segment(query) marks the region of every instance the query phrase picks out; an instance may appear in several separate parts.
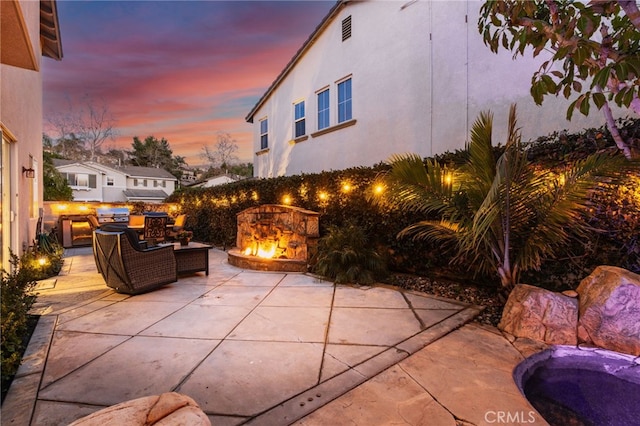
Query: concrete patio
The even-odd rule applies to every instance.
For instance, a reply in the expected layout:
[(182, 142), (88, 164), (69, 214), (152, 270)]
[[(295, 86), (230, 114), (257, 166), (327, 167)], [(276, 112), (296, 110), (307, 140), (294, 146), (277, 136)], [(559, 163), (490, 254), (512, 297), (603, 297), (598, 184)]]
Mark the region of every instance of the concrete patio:
[(498, 330), (469, 322), (480, 312), (478, 307), (386, 286), (358, 287), (338, 286), (305, 274), (253, 272), (228, 265), (225, 251), (210, 250), (210, 276), (200, 273), (183, 277), (177, 282), (147, 294), (132, 296), (118, 294), (109, 289), (96, 271), (90, 247), (67, 250), (64, 268), (59, 277), (39, 283), (39, 298), (34, 310), (42, 315), (19, 372), (2, 407), (2, 425), (64, 425), (105, 407), (130, 399), (172, 391), (187, 394), (197, 402), (214, 425), (342, 425), (384, 425), (393, 424), (432, 425), (546, 424), (516, 388), (511, 375), (513, 367), (536, 346), (515, 348)]

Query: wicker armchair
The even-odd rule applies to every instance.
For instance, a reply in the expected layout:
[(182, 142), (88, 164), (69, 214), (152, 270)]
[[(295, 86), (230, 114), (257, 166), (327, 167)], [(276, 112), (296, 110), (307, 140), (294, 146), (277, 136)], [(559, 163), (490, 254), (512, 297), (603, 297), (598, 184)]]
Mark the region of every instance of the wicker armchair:
[(155, 247), (147, 249), (143, 249), (138, 246), (135, 235), (129, 237), (125, 231), (109, 232), (97, 229), (93, 234), (93, 252), (97, 268), (103, 277), (107, 285), (120, 293), (137, 294), (155, 289), (163, 285), (177, 281), (176, 264), (172, 246)]

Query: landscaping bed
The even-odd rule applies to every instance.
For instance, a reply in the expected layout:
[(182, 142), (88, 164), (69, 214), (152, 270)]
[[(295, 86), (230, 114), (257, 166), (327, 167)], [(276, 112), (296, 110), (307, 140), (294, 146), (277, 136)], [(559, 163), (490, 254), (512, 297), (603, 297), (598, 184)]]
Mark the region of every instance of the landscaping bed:
[[(27, 348), (31, 337), (38, 323), (40, 316), (38, 315), (28, 315), (26, 322), (26, 328), (25, 332), (21, 336), (21, 342), (18, 348), (15, 350), (20, 353), (20, 359), (24, 356), (24, 352), (25, 352)], [(15, 374), (8, 377), (3, 377), (1, 385), (1, 401), (3, 402), (8, 392), (12, 382), (15, 376)]]
[(469, 285), (445, 279), (405, 274), (394, 274), (388, 280), (389, 284), (395, 285), (404, 289), (418, 291), (433, 295), (466, 303), (482, 306), (486, 308), (473, 320), (476, 322), (488, 325), (497, 326), (500, 320), (504, 306), (497, 293), (494, 289), (471, 284)]

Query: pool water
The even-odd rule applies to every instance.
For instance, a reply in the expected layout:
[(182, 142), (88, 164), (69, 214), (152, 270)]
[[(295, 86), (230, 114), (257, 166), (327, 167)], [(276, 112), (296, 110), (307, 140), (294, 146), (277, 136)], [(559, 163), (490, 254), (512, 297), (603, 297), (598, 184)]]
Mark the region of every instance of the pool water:
[(587, 351), (576, 348), (558, 347), (533, 356), (522, 362), (514, 372), (514, 378), (523, 393), (538, 412), (552, 425), (627, 426), (640, 425), (640, 363), (633, 357), (608, 351)]

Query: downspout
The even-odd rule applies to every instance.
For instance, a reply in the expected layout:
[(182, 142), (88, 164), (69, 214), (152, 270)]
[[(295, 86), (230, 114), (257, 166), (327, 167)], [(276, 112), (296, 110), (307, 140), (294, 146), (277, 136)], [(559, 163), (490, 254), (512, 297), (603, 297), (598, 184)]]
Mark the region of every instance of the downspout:
[(469, 17), (469, 1), (466, 1), (465, 26), (466, 31), (465, 48), (465, 83), (466, 87), (465, 110), (465, 148), (467, 148), (469, 143), (469, 136), (470, 132), (469, 125), (469, 25), (468, 21)]
[(433, 156), (433, 104), (434, 100), (433, 89), (433, 41), (432, 37), (433, 27), (433, 12), (432, 3), (428, 1), (429, 21), (429, 90), (430, 94), (429, 109), (429, 156)]

